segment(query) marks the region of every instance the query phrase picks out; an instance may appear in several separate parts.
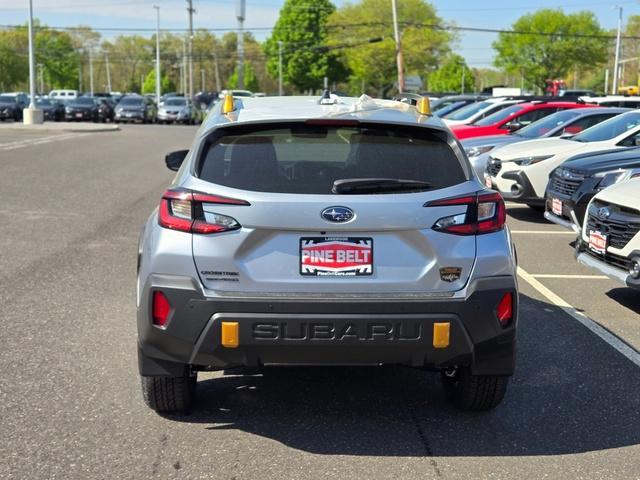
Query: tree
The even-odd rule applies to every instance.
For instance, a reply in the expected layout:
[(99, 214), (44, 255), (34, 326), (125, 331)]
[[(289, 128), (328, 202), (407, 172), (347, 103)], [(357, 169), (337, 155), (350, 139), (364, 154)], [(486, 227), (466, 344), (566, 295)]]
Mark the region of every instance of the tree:
[[(154, 67), (148, 74), (145, 79), (142, 90), (143, 94), (151, 93), (156, 94), (156, 71)], [(161, 94), (175, 91), (175, 87), (174, 83), (170, 80), (168, 76), (164, 74), (161, 74), (161, 80), (160, 84), (161, 90)]]
[(453, 54), (448, 56), (438, 70), (432, 73), (428, 78), (428, 90), (436, 92), (456, 92), (461, 91), (463, 78), (464, 80), (464, 92), (471, 92), (475, 90), (475, 79), (473, 73), (466, 64), (464, 58), (459, 55)]
[(291, 84), (301, 91), (312, 89), (318, 89), (322, 87), (324, 77), (328, 77), (332, 81), (341, 81), (345, 76), (345, 71), (335, 53), (327, 50), (325, 44), (328, 34), (327, 22), (330, 15), (335, 9), (334, 5), (328, 0), (286, 0), (271, 36), (264, 44), (264, 50), (268, 58), (267, 69), (273, 78), (277, 78), (279, 71), (279, 42), (283, 42), (283, 79), (285, 83)]
[(512, 30), (519, 32), (532, 32), (531, 34), (523, 33), (501, 33), (493, 45), (497, 52), (495, 65), (504, 68), (507, 72), (520, 74), (530, 83), (544, 90), (547, 79), (560, 79), (573, 70), (578, 69), (582, 72), (592, 70), (607, 59), (607, 38), (596, 38), (604, 33), (592, 12), (579, 12), (572, 14), (565, 14), (561, 10), (543, 9), (533, 13), (522, 16), (512, 26)]
[[(245, 62), (244, 69), (244, 88), (253, 92), (258, 92), (260, 89), (260, 87), (253, 68), (249, 62)], [(237, 66), (233, 73), (227, 82), (228, 88), (234, 89), (238, 88), (238, 69)]]
[[(361, 0), (357, 3), (344, 5), (331, 16), (329, 23), (330, 31), (329, 46), (356, 45), (352, 48), (342, 49), (342, 58), (351, 72), (351, 80), (354, 85), (365, 83), (376, 89), (378, 95), (383, 96), (392, 89), (397, 80), (396, 49), (391, 14), (391, 3), (387, 0)], [(436, 15), (435, 8), (429, 3), (423, 0), (404, 0), (398, 3), (398, 21), (401, 27), (401, 35), (405, 74), (425, 76), (427, 72), (437, 67), (440, 59), (448, 52), (453, 35), (442, 29), (432, 28), (432, 25), (442, 25), (442, 20)], [(375, 43), (364, 43), (383, 34), (385, 40)]]

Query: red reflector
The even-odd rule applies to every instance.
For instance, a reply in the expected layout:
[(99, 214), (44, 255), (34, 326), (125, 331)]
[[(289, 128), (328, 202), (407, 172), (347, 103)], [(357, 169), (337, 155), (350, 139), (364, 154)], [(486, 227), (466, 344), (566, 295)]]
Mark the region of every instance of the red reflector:
[(505, 294), (498, 305), (496, 312), (497, 317), (503, 327), (505, 327), (509, 325), (513, 318), (513, 293), (510, 292)]
[(216, 195), (212, 195), (194, 192), (193, 195), (193, 200), (197, 202), (206, 203), (220, 204), (243, 205), (250, 205), (249, 202), (243, 200), (220, 196)]
[(168, 300), (164, 293), (160, 291), (154, 291), (153, 295), (153, 299), (152, 316), (154, 325), (164, 328), (167, 323), (171, 308)]

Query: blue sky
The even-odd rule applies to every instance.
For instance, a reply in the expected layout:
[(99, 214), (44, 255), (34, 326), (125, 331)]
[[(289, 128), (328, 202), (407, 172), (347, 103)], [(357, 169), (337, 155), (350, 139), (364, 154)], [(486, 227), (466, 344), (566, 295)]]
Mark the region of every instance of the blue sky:
[[(83, 24), (98, 28), (155, 28), (155, 12), (152, 8), (153, 4), (161, 6), (161, 24), (163, 28), (185, 28), (187, 24), (186, 2), (181, 0), (33, 0), (35, 16), (50, 26), (72, 26)], [(601, 25), (606, 28), (615, 28), (617, 21), (617, 12), (613, 7), (614, 3), (624, 7), (624, 16), (640, 14), (640, 2), (632, 0), (615, 1), (577, 0), (565, 0), (555, 3), (548, 0), (486, 0), (482, 2), (477, 0), (431, 0), (440, 16), (447, 21), (453, 21), (460, 27), (507, 28), (521, 15), (539, 8), (554, 8), (561, 6), (567, 13), (583, 10), (592, 10), (596, 15)], [(235, 28), (235, 0), (194, 0), (194, 7), (197, 11), (194, 20), (194, 27), (229, 29)], [(493, 56), (491, 43), (495, 38), (494, 33), (462, 33), (456, 50), (467, 59), (471, 67), (490, 67)], [(247, 0), (247, 18), (245, 24), (246, 29), (272, 27), (284, 0)], [(27, 9), (27, 0), (0, 0), (0, 24), (18, 24), (26, 21)], [(260, 40), (268, 34), (268, 30), (256, 30), (255, 34)], [(344, 0), (333, 0), (339, 7)], [(115, 33), (102, 32), (106, 38)], [(402, 0), (398, 0), (399, 9), (402, 5)], [(20, 8), (16, 8), (17, 3), (21, 4)]]

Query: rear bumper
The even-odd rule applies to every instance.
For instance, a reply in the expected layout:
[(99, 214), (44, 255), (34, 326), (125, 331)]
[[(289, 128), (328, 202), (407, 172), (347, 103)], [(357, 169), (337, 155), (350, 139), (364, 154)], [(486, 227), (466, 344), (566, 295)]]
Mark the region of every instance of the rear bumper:
[[(140, 373), (144, 375), (172, 375), (190, 365), (197, 369), (217, 369), (235, 366), (259, 366), (267, 364), (322, 365), (398, 364), (439, 369), (454, 365), (470, 365), (475, 374), (511, 375), (515, 367), (515, 354), (517, 311), (517, 287), (514, 277), (495, 277), (478, 279), (471, 285), (468, 299), (421, 300), (395, 299), (355, 299), (221, 298), (204, 298), (193, 280), (183, 277), (151, 276), (144, 288), (138, 314)], [(160, 290), (168, 297), (172, 310), (166, 330), (155, 327), (150, 320), (151, 299), (153, 290)], [(496, 318), (495, 309), (506, 292), (514, 293), (514, 316), (510, 325), (503, 329)], [(238, 322), (239, 344), (235, 349), (222, 346), (221, 333), (222, 322)], [(443, 348), (434, 348), (434, 323), (449, 323), (449, 344)]]

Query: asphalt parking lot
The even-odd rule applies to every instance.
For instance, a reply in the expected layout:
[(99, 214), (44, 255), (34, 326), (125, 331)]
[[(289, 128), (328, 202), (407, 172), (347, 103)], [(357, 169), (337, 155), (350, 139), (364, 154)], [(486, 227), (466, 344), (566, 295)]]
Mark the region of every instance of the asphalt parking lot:
[(189, 416), (164, 418), (142, 405), (135, 353), (135, 260), (139, 229), (173, 175), (163, 166), (165, 152), (189, 147), (196, 127), (135, 126), (116, 132), (76, 134), (44, 142), (49, 133), (0, 133), (0, 305), (0, 370), (0, 413), (1, 419), (0, 478), (23, 479), (155, 478), (206, 479), (314, 479), (537, 478), (640, 479), (640, 295), (574, 263), (570, 234), (525, 207), (509, 206), (509, 223), (519, 252), (521, 299), (518, 366), (503, 405), (489, 414), (462, 414), (445, 403), (435, 374), (399, 367), (372, 369), (288, 369), (263, 375), (201, 374), (197, 410)]

